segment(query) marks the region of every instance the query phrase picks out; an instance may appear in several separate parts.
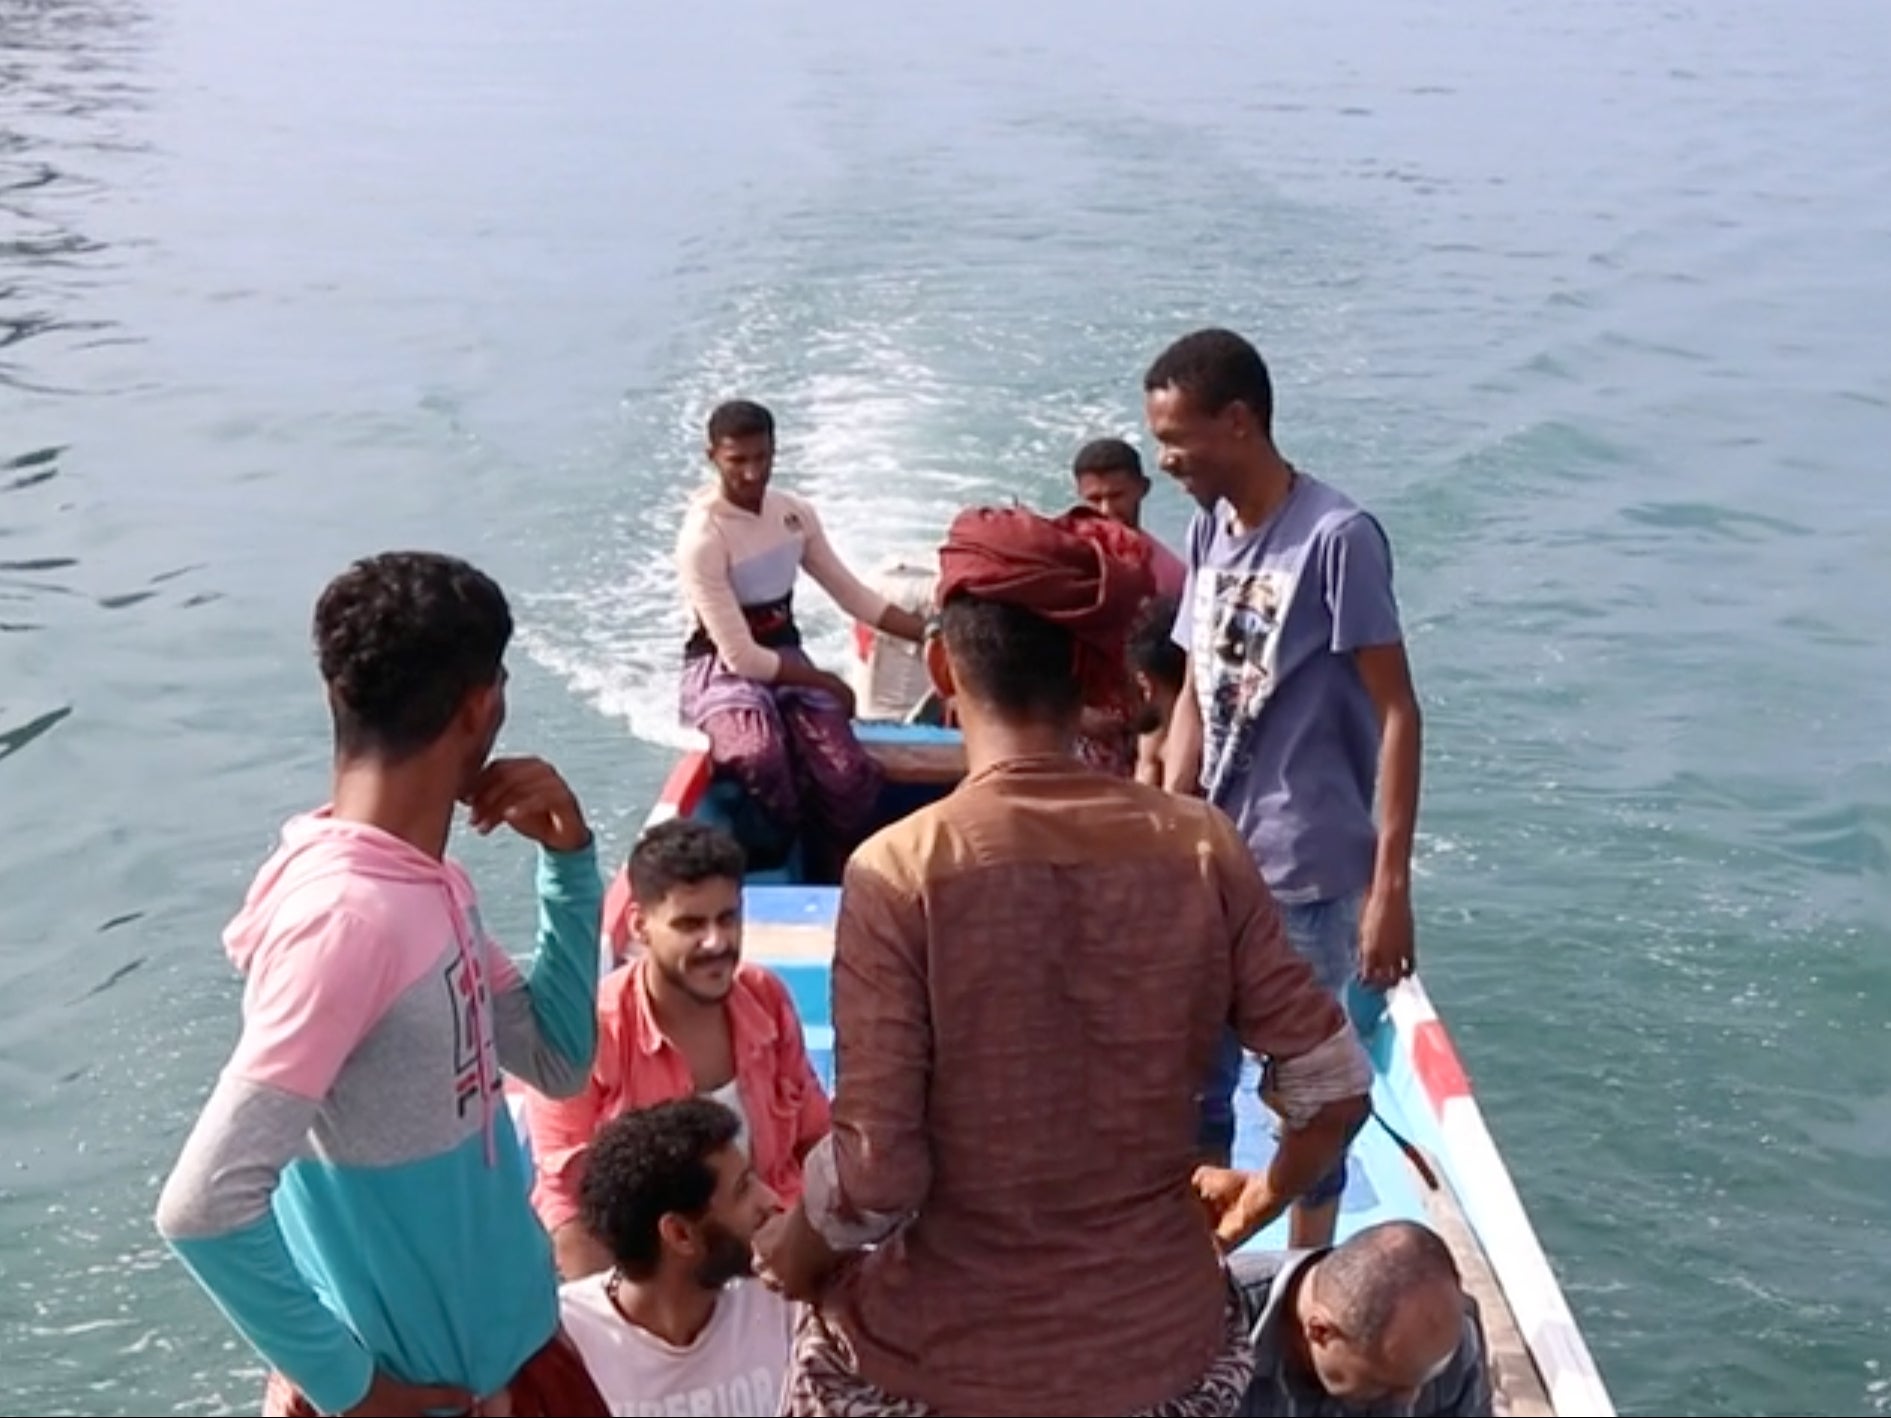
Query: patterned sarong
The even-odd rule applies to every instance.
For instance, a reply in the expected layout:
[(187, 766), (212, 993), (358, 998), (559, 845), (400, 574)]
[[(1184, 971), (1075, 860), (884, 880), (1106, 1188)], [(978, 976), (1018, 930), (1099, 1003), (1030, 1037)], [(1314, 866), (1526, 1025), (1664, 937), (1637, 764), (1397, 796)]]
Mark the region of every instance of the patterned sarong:
[[(923, 1403), (885, 1393), (859, 1376), (853, 1350), (843, 1333), (827, 1323), (813, 1306), (802, 1306), (797, 1326), (781, 1412), (788, 1418), (933, 1418), (937, 1411)], [(1255, 1360), (1245, 1302), (1231, 1283), (1223, 1351), (1193, 1388), (1127, 1418), (1229, 1418), (1240, 1413), (1254, 1374)]]

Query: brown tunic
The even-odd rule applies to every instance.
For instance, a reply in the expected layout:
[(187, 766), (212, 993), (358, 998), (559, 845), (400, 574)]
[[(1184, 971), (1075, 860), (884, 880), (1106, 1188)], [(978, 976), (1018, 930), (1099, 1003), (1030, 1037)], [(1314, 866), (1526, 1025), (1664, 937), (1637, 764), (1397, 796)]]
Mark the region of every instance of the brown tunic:
[(1232, 1021), (1250, 1050), (1290, 1059), (1326, 1041), (1345, 1025), (1338, 1006), (1286, 942), (1278, 912), (1233, 824), (1208, 805), (1049, 758), (1012, 760), (969, 778), (948, 798), (871, 838), (849, 865), (837, 928), (832, 987), (837, 1066), (832, 1138), (839, 1199), (846, 1213), (892, 1213), (912, 1219), (840, 1278), (824, 1308), (856, 1353), (861, 1376), (885, 1391), (955, 1415), (1129, 1414), (1161, 1403), (1195, 1386), (1223, 1350), (1227, 1289), (1205, 1213), (1191, 1192), (1200, 1089), (1222, 1027)]

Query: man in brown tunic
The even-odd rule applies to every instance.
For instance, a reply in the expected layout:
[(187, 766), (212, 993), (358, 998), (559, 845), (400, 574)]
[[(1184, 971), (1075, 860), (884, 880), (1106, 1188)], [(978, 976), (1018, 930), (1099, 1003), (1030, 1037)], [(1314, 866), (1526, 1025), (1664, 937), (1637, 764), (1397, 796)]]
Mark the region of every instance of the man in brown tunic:
[[(1221, 1255), (1267, 1223), (1331, 1166), (1366, 1114), (1370, 1069), (1338, 1005), (1285, 941), (1278, 912), (1234, 826), (1213, 807), (1083, 767), (1071, 751), (1086, 685), (1120, 677), (1127, 620), (1148, 593), (1146, 567), (1120, 557), (1108, 522), (1053, 523), (1017, 508), (962, 513), (940, 553), (941, 626), (927, 648), (929, 670), (962, 719), (969, 772), (951, 796), (869, 839), (848, 865), (836, 934), (832, 989), (837, 1071), (832, 1133), (808, 1157), (804, 1200), (757, 1238), (760, 1273), (787, 1294), (814, 1301), (800, 1324), (784, 1414), (1233, 1415), (1253, 1372), (1252, 1348)], [(1267, 1095), (1288, 1126), (1266, 1174), (1196, 1171), (1198, 1091), (1224, 1025), (1271, 1063)]]

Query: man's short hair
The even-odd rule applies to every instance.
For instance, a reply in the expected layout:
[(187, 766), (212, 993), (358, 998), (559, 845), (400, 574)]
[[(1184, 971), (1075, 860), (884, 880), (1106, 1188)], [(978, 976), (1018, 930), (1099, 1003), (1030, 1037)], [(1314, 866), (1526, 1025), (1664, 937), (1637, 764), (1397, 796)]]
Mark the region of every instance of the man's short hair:
[(740, 1121), (730, 1108), (712, 1099), (695, 1094), (623, 1114), (603, 1124), (591, 1143), (580, 1188), (580, 1219), (587, 1230), (605, 1247), (619, 1270), (631, 1280), (646, 1280), (654, 1274), (662, 1257), (661, 1219), (670, 1213), (700, 1219), (711, 1205), (719, 1181), (712, 1159), (739, 1139)]
[(1149, 480), (1143, 468), (1139, 453), (1133, 445), (1120, 438), (1108, 437), (1095, 439), (1085, 444), (1074, 457), (1072, 470), (1073, 476), (1121, 474), (1146, 484)]
[(1460, 1274), (1446, 1242), (1434, 1230), (1413, 1221), (1389, 1221), (1362, 1230), (1324, 1256), (1319, 1263), (1320, 1300), (1333, 1309), (1336, 1320), (1352, 1339), (1372, 1349), (1382, 1344), (1402, 1301), (1448, 1284), (1455, 1290), (1461, 1286)]
[(1202, 414), (1213, 416), (1237, 400), (1247, 405), (1263, 432), (1271, 436), (1275, 397), (1268, 367), (1257, 349), (1241, 335), (1227, 329), (1209, 328), (1186, 334), (1167, 347), (1148, 368), (1143, 382), (1146, 393), (1174, 387)]
[(634, 899), (645, 908), (654, 908), (677, 886), (692, 886), (708, 880), (728, 879), (740, 884), (747, 870), (744, 849), (733, 835), (718, 826), (678, 816), (652, 826), (643, 833), (630, 854), (627, 868)]
[(1081, 713), (1083, 689), (1076, 675), (1076, 640), (1066, 628), (1011, 604), (960, 593), (951, 596), (939, 613), (940, 634), (948, 650), (954, 674), (964, 689), (1003, 713), (1025, 719), (1070, 719)]
[(772, 440), (775, 435), (775, 420), (770, 410), (761, 404), (749, 400), (739, 399), (724, 402), (713, 410), (707, 422), (707, 439), (712, 446), (726, 439), (738, 440), (765, 435)]
[(470, 693), (495, 685), (514, 626), (508, 604), (497, 583), (462, 559), (432, 552), (397, 551), (358, 560), (326, 586), (314, 609), (312, 632), (321, 674), (329, 692), (337, 748), (345, 754), (371, 755), (397, 761), (424, 750), (441, 738)]

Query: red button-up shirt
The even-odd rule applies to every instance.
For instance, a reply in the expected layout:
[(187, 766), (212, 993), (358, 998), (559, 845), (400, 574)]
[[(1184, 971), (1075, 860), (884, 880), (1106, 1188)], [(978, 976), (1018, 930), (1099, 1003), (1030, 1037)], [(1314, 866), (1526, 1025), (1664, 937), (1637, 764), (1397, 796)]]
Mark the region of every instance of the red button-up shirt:
[[(532, 1201), (544, 1226), (553, 1231), (577, 1217), (585, 1160), (598, 1127), (621, 1114), (696, 1092), (689, 1062), (658, 1024), (643, 979), (645, 956), (607, 975), (599, 990), (599, 1036), (591, 1077), (581, 1094), (562, 1100), (531, 1092), (525, 1113), (537, 1172)], [(806, 1053), (801, 1024), (786, 985), (765, 967), (744, 961), (726, 1000), (738, 1091), (748, 1125), (751, 1158), (759, 1177), (789, 1205), (801, 1195), (801, 1158), (829, 1129), (829, 1102)]]

